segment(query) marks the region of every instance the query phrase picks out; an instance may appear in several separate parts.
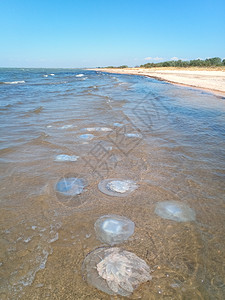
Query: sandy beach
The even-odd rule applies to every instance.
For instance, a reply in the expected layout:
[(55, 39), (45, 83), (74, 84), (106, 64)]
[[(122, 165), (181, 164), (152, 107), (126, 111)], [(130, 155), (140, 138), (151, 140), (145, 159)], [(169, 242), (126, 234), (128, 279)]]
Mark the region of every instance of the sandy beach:
[(155, 69), (135, 68), (127, 68), (123, 69), (117, 68), (98, 68), (93, 70), (112, 73), (123, 74), (128, 74), (141, 75), (150, 77), (169, 82), (175, 84), (188, 86), (213, 92), (213, 93), (224, 96), (225, 94), (225, 71), (213, 70), (191, 70), (159, 68)]

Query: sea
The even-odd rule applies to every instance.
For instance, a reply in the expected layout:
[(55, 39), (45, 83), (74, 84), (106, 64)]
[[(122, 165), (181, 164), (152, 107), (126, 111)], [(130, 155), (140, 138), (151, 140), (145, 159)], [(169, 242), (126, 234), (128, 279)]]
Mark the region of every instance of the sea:
[[(225, 234), (225, 97), (188, 87), (174, 85), (144, 76), (111, 74), (106, 72), (82, 69), (4, 69), (0, 70), (0, 151), (1, 155), (0, 240), (0, 299), (115, 299), (87, 284), (81, 271), (85, 257), (97, 248), (107, 246), (97, 239), (94, 224), (99, 217), (112, 214), (127, 217), (135, 223), (135, 233), (125, 242), (117, 246), (138, 256), (150, 266), (152, 279), (136, 288), (128, 299), (225, 299)], [(182, 222), (161, 217), (155, 213), (156, 204), (164, 201), (176, 201), (184, 203), (195, 212), (195, 220)], [(132, 180), (138, 185), (137, 189), (125, 197), (116, 197), (102, 193), (98, 187), (100, 182), (107, 179)], [(81, 178), (85, 184), (76, 194), (57, 191), (59, 180), (64, 181), (69, 178)]]

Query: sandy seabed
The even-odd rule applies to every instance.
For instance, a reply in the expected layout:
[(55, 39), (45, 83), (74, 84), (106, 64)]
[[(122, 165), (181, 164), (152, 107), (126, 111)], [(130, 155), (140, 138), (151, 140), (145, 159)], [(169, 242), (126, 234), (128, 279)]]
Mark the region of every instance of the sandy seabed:
[(98, 68), (93, 70), (111, 73), (124, 74), (139, 75), (151, 77), (159, 80), (163, 80), (175, 84), (190, 86), (196, 88), (207, 90), (220, 95), (225, 96), (225, 71), (213, 70), (184, 70), (176, 69), (178, 70), (170, 69), (157, 69), (135, 68), (127, 68), (123, 69), (117, 68)]

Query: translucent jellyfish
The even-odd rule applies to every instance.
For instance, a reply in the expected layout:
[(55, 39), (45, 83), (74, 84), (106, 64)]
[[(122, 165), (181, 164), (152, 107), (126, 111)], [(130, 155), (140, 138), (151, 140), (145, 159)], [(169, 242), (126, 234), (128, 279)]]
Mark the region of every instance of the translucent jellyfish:
[(98, 185), (99, 190), (104, 193), (111, 196), (116, 196), (123, 197), (128, 195), (138, 188), (138, 186), (134, 181), (130, 180), (126, 180), (110, 179), (105, 179), (107, 180), (102, 180)]
[(84, 129), (90, 132), (91, 131), (102, 132), (100, 131), (104, 132), (108, 132), (113, 130), (112, 129), (107, 127), (89, 127), (91, 128), (86, 128)]
[(79, 156), (73, 155), (69, 156), (71, 155), (59, 154), (61, 155), (57, 155), (55, 158), (55, 161), (60, 162), (71, 161), (69, 162), (78, 161), (76, 160), (80, 157)]
[(159, 216), (165, 219), (167, 219), (179, 222), (185, 222), (194, 221), (196, 216), (194, 210), (190, 208), (190, 207), (183, 203), (178, 201), (162, 201), (164, 202), (159, 202), (156, 204), (155, 213)]
[(113, 125), (117, 127), (121, 127), (125, 125), (121, 123), (114, 123)]
[(125, 135), (126, 137), (135, 138), (140, 138), (143, 136), (141, 134), (137, 133), (126, 133)]
[(64, 125), (60, 128), (62, 129), (66, 129), (73, 128), (75, 126), (71, 124), (67, 124), (69, 125)]
[(84, 134), (80, 135), (80, 138), (86, 140), (91, 140), (95, 137), (94, 136), (93, 134)]
[(116, 295), (127, 296), (131, 295), (136, 288), (141, 284), (152, 279), (150, 273), (150, 269), (146, 262), (131, 252), (125, 251), (119, 248), (99, 248), (88, 254), (84, 261), (83, 266), (83, 272), (84, 278), (89, 284), (110, 295)]
[(84, 188), (87, 186), (87, 183), (85, 179), (74, 177), (62, 177), (57, 183), (55, 188), (57, 192), (58, 192), (64, 195), (65, 196), (73, 196), (78, 195), (82, 193)]
[(95, 227), (96, 234), (98, 239), (105, 243), (110, 244), (108, 245), (113, 245), (121, 243), (128, 239), (134, 232), (135, 225), (132, 221), (125, 217), (116, 215), (107, 215), (100, 217), (95, 223), (94, 227)]

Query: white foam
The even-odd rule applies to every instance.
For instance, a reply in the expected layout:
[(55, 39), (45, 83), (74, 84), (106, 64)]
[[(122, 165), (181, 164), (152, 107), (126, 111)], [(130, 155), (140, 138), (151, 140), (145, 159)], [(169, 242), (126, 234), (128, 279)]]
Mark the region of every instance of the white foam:
[(85, 75), (83, 74), (77, 74), (76, 77), (83, 77)]
[(3, 82), (6, 84), (21, 84), (26, 82), (24, 81), (14, 81), (10, 82)]
[(24, 242), (27, 243), (31, 241), (32, 237), (28, 237), (27, 239), (24, 239)]
[[(57, 231), (54, 236), (48, 240), (48, 243), (52, 243), (58, 240), (59, 239), (59, 235)], [(49, 233), (52, 234), (52, 232)]]
[(43, 77), (48, 77), (48, 75), (43, 75)]
[(48, 74), (51, 76), (55, 76), (55, 74), (51, 73), (53, 74)]

